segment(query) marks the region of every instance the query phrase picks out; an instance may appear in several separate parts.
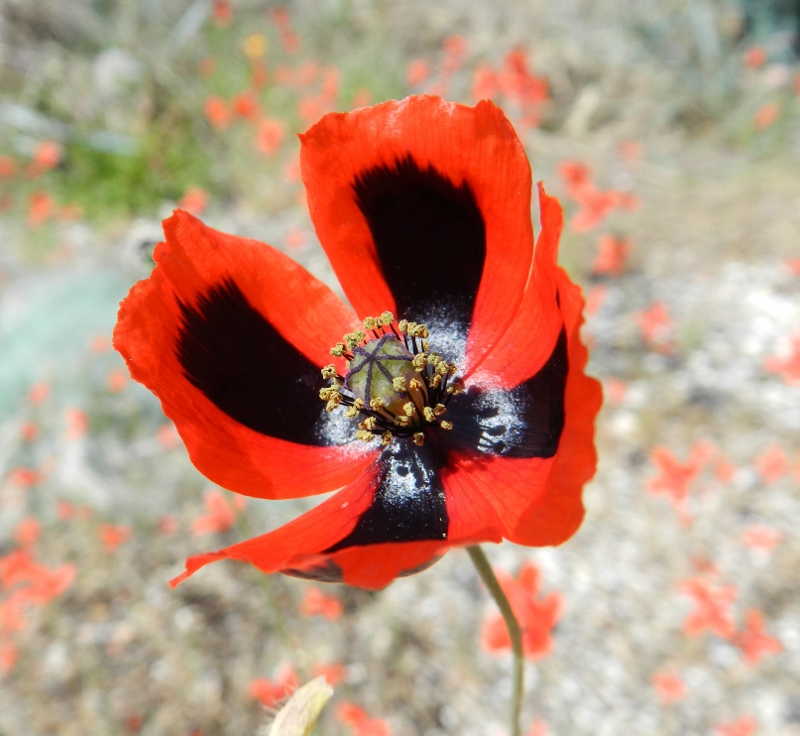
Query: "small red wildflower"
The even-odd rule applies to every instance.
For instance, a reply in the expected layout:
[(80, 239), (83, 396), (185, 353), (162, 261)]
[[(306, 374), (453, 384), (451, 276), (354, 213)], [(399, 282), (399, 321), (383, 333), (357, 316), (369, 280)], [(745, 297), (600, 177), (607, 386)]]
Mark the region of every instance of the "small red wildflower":
[(736, 721), (717, 724), (715, 728), (715, 736), (754, 736), (758, 725), (754, 718), (750, 716), (744, 716)]
[(779, 530), (759, 524), (754, 524), (747, 527), (740, 537), (742, 542), (747, 548), (767, 551), (772, 549), (782, 541), (784, 534)]
[(35, 192), (30, 195), (28, 209), (28, 224), (32, 227), (39, 227), (54, 216), (56, 209), (56, 204), (52, 197), (46, 192)]
[[(551, 632), (561, 616), (563, 608), (563, 598), (560, 593), (554, 592), (537, 600), (541, 581), (540, 570), (531, 562), (525, 562), (521, 568), (517, 580), (500, 570), (494, 572), (509, 601), (522, 630), (523, 650), (527, 658), (536, 661), (544, 658), (552, 652), (554, 645)], [(507, 628), (500, 612), (493, 611), (483, 624), (481, 634), (482, 645), (489, 651), (495, 653), (510, 650), (511, 643)]]
[(44, 402), (48, 397), (50, 393), (50, 385), (45, 382), (38, 382), (31, 387), (28, 393), (28, 402), (35, 404)]
[(107, 382), (108, 389), (113, 393), (120, 393), (125, 387), (129, 379), (128, 375), (122, 369), (113, 369), (108, 377)]
[(272, 708), (291, 695), (299, 687), (299, 679), (291, 663), (283, 663), (277, 670), (272, 680), (265, 678), (256, 678), (251, 681), (249, 691), (251, 698), (258, 700), (265, 708)]
[(690, 488), (701, 472), (708, 459), (708, 453), (704, 444), (695, 443), (686, 462), (679, 461), (667, 447), (655, 447), (651, 454), (651, 459), (657, 470), (657, 475), (649, 480), (647, 484), (647, 491), (652, 495), (665, 495), (677, 513), (684, 519), (688, 519), (688, 504)]
[(674, 347), (672, 318), (663, 302), (655, 301), (648, 308), (636, 314), (636, 321), (642, 334), (642, 338), (652, 349), (662, 353), (670, 353)]
[(372, 100), (372, 93), (365, 87), (360, 87), (356, 92), (353, 98), (352, 105), (354, 108), (365, 107), (371, 104)]
[(214, 0), (212, 8), (212, 16), (215, 24), (221, 28), (225, 28), (231, 23), (233, 14), (230, 0)]
[(785, 474), (788, 468), (788, 460), (783, 449), (779, 446), (775, 445), (768, 448), (761, 453), (754, 461), (756, 469), (766, 484), (774, 484)]
[(657, 694), (662, 705), (669, 705), (684, 698), (688, 692), (684, 681), (676, 671), (671, 669), (666, 669), (653, 674), (651, 678), (651, 682)]
[(220, 130), (228, 127), (231, 117), (231, 113), (229, 108), (225, 101), (220, 98), (215, 96), (211, 96), (206, 101), (204, 107), (204, 113), (211, 126)]
[(173, 515), (169, 514), (162, 517), (159, 521), (159, 528), (162, 533), (169, 536), (176, 533), (180, 527), (177, 518)]
[(346, 670), (344, 664), (328, 663), (326, 664), (317, 664), (313, 665), (312, 670), (315, 677), (324, 676), (329, 685), (334, 686), (343, 680)]
[(85, 435), (88, 429), (88, 416), (84, 411), (74, 407), (69, 407), (65, 412), (67, 423), (65, 435), (69, 440), (75, 440)]
[(6, 156), (0, 156), (0, 179), (10, 178), (16, 173), (16, 164), (13, 158)]
[(592, 264), (591, 271), (596, 274), (615, 276), (621, 276), (624, 272), (627, 260), (631, 251), (631, 246), (628, 240), (624, 238), (620, 238), (607, 234), (600, 237), (597, 244), (597, 254)]
[(169, 450), (175, 449), (179, 443), (179, 437), (174, 427), (171, 423), (162, 425), (157, 432), (157, 439), (159, 443), (164, 449)]
[[(575, 533), (583, 518), (582, 487), (594, 472), (593, 423), (601, 402), (600, 384), (583, 373), (588, 354), (579, 337), (583, 303), (579, 290), (555, 263), (563, 216), (559, 204), (539, 188), (542, 230), (535, 248), (530, 217), (531, 172), (523, 147), (505, 116), (489, 101), (472, 108), (425, 95), (325, 117), (301, 137), (301, 167), (312, 221), (352, 307), (276, 249), (248, 239), (218, 233), (179, 209), (165, 224), (165, 241), (154, 250), (157, 265), (150, 278), (135, 286), (121, 307), (114, 342), (135, 378), (154, 390), (179, 431), (196, 466), (215, 483), (245, 495), (278, 499), (339, 491), (306, 514), (269, 534), (191, 559), (176, 584), (209, 562), (225, 558), (246, 561), (263, 570), (375, 588), (430, 565), (451, 547), (505, 539), (530, 546), (559, 544)], [(368, 378), (385, 361), (392, 381)]]
[(194, 519), (191, 526), (192, 534), (199, 535), (211, 533), (221, 533), (226, 532), (233, 528), (236, 518), (235, 512), (228, 503), (222, 492), (216, 489), (206, 490), (204, 501), (208, 512)]
[(251, 92), (246, 91), (236, 95), (233, 100), (233, 112), (238, 116), (244, 118), (253, 118), (257, 117), (259, 109), (257, 100)]
[(106, 552), (111, 553), (115, 551), (123, 543), (129, 539), (132, 533), (132, 529), (128, 526), (105, 523), (99, 526), (99, 538)]
[(37, 485), (43, 480), (43, 476), (41, 472), (27, 467), (18, 467), (9, 471), (6, 477), (6, 481), (13, 487), (24, 489)]
[(279, 121), (265, 116), (258, 125), (255, 142), (255, 146), (258, 151), (265, 155), (273, 155), (279, 150), (284, 134), (284, 127)]
[(31, 420), (23, 424), (20, 431), (20, 435), (25, 442), (34, 442), (38, 437), (40, 432), (37, 424)]
[(783, 646), (779, 639), (768, 635), (764, 631), (764, 615), (760, 610), (750, 609), (745, 616), (746, 624), (744, 629), (736, 634), (734, 641), (741, 649), (747, 662), (752, 665), (756, 665), (762, 658), (770, 654), (776, 654), (783, 651)]
[(352, 736), (391, 736), (391, 730), (387, 722), (382, 719), (369, 717), (364, 709), (348, 701), (343, 701), (337, 706), (336, 713), (338, 719), (343, 723), (353, 728)]
[(600, 310), (608, 294), (608, 287), (604, 284), (597, 284), (591, 288), (586, 297), (585, 313), (587, 317), (595, 316)]
[(753, 117), (753, 125), (759, 130), (763, 130), (774, 124), (780, 116), (781, 109), (777, 103), (764, 103), (756, 112)]
[(34, 151), (33, 160), (36, 166), (38, 172), (46, 172), (56, 167), (61, 161), (63, 157), (63, 148), (61, 144), (56, 141), (49, 140), (38, 143)]
[(734, 635), (735, 627), (729, 608), (737, 594), (734, 586), (730, 585), (716, 587), (707, 579), (703, 577), (696, 577), (683, 582), (679, 587), (680, 591), (694, 599), (696, 608), (687, 618), (684, 623), (684, 632), (688, 635), (693, 636), (708, 631), (715, 633), (722, 638), (729, 639)]
[(421, 59), (416, 59), (409, 62), (406, 68), (406, 82), (409, 87), (418, 87), (426, 81), (430, 75), (430, 63)]
[(20, 522), (15, 531), (15, 537), (20, 546), (26, 548), (35, 544), (41, 533), (41, 523), (34, 517), (27, 517)]
[(755, 69), (759, 68), (764, 65), (767, 59), (767, 54), (763, 47), (759, 46), (753, 46), (747, 50), (743, 56), (743, 62), (745, 66)]
[(531, 723), (530, 729), (526, 732), (525, 736), (547, 736), (548, 732), (548, 727), (546, 722), (540, 719), (537, 719)]
[(313, 587), (309, 587), (306, 592), (300, 607), (300, 614), (306, 616), (314, 616), (318, 615), (330, 620), (334, 620), (340, 618), (343, 612), (343, 608), (341, 600), (336, 596), (324, 594), (319, 588)]
[(209, 195), (206, 191), (199, 187), (192, 187), (185, 193), (179, 201), (179, 206), (192, 214), (199, 216), (207, 207), (209, 199)]
[(477, 68), (473, 74), (472, 89), (472, 96), (474, 100), (490, 99), (496, 96), (499, 91), (499, 83), (496, 72), (490, 67), (484, 65)]
[(785, 382), (790, 385), (800, 385), (800, 334), (791, 337), (791, 345), (788, 354), (784, 355), (775, 355), (768, 358), (764, 363), (764, 367), (767, 371), (781, 375)]

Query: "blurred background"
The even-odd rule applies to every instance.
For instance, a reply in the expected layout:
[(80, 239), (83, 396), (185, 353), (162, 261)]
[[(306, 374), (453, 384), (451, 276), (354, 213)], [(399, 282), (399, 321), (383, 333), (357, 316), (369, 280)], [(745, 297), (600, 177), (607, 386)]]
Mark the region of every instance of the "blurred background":
[(606, 403), (598, 421), (599, 472), (586, 491), (587, 521), (562, 548), (534, 550), (503, 545), (486, 550), (497, 567), (515, 576), (523, 563), (538, 570), (538, 585), (524, 587), (542, 643), (529, 660), (524, 718), (529, 735), (645, 734), (800, 735), (800, 80), (800, 4), (795, 0), (513, 0), (494, 4), (451, 0), (299, 0), (282, 4), (244, 0), (0, 0), (0, 735), (253, 735), (289, 690), (322, 673), (336, 692), (314, 734), (499, 735), (506, 733), (511, 657), (488, 633), (493, 609), (463, 551), (454, 550), (432, 569), (375, 593), (261, 574), (245, 565), (217, 562), (173, 591), (167, 585), (188, 557), (277, 527), (309, 504), (238, 499), (198, 475), (155, 398), (132, 380), (109, 343), (119, 301), (150, 269), (162, 218), (180, 205), (218, 229), (269, 241), (338, 289), (309, 222), (299, 175), (297, 135), (324, 114), (425, 91), (470, 104), (488, 96), (506, 110), (529, 153), (535, 176), (566, 208), (560, 260), (586, 292), (590, 371), (604, 383)]

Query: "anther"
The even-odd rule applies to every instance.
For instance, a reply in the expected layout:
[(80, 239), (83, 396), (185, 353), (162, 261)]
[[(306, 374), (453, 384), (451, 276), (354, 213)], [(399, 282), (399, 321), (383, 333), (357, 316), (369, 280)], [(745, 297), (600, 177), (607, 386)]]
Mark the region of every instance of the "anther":
[(424, 434), (421, 432), (417, 432), (413, 434), (413, 441), (415, 445), (420, 446), (424, 445)]

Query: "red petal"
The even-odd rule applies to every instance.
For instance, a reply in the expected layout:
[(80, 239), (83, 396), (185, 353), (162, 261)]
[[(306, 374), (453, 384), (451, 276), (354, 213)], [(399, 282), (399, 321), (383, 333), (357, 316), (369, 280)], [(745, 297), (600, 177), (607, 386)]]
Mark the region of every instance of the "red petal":
[(360, 517), (372, 503), (378, 475), (376, 463), (348, 486), (300, 517), (269, 533), (215, 552), (198, 555), (187, 559), (185, 572), (170, 582), (173, 587), (207, 564), (223, 558), (248, 562), (265, 573), (281, 572), (312, 576), (332, 572), (331, 565), (335, 566), (330, 579), (340, 579), (347, 584), (372, 589), (383, 588), (397, 577), (414, 572), (429, 564), (444, 552), (450, 544), (446, 541), (433, 541), (381, 544), (351, 547), (329, 554), (324, 553), (353, 531)]
[[(520, 303), (532, 260), (533, 240), (530, 212), (531, 172), (523, 147), (506, 117), (490, 102), (484, 101), (471, 108), (424, 94), (342, 114), (328, 114), (302, 137), (301, 162), (311, 216), (320, 239), (351, 303), (359, 315), (377, 314), (386, 309), (395, 309), (395, 300), (387, 284), (370, 228), (358, 205), (353, 185), (358, 177), (377, 167), (393, 168), (408, 156), (421, 168), (430, 166), (457, 186), (468, 184), (485, 224), (486, 256), (475, 304), (470, 335), (472, 359), (478, 361), (505, 330)], [(444, 274), (458, 262), (459, 252), (443, 252), (418, 267)], [(398, 316), (415, 320), (415, 314)]]
[[(121, 306), (113, 343), (125, 358), (133, 377), (155, 392), (184, 441), (194, 465), (207, 477), (225, 488), (248, 495), (269, 498), (301, 497), (337, 489), (354, 479), (372, 460), (374, 453), (361, 446), (313, 446), (277, 439), (249, 428), (222, 411), (188, 380), (174, 348), (184, 319), (180, 304), (195, 305), (208, 290), (230, 278), (253, 306), (288, 342), (319, 367), (331, 361), (327, 350), (341, 335), (355, 327), (355, 317), (333, 292), (281, 253), (263, 243), (215, 232), (187, 213), (178, 210), (165, 224), (166, 241), (155, 248), (157, 266), (149, 278), (136, 284)], [(287, 391), (283, 385), (270, 390)]]
[(469, 368), (464, 377), (472, 383), (512, 388), (534, 375), (550, 356), (562, 326), (563, 317), (556, 301), (556, 286), (560, 271), (557, 265), (558, 246), (563, 226), (563, 212), (557, 199), (547, 195), (540, 182), (538, 189), (539, 193), (541, 229), (536, 245), (532, 268), (522, 301), (513, 320), (504, 333), (480, 361), (473, 360), (475, 339), (471, 330), (468, 345)]
[(556, 280), (564, 322), (568, 335), (569, 370), (565, 393), (565, 423), (556, 455), (550, 458), (523, 459), (461, 453), (455, 457), (443, 477), (452, 532), (454, 523), (459, 525), (461, 534), (484, 534), (489, 530), (513, 542), (529, 546), (557, 545), (567, 540), (579, 527), (584, 515), (581, 495), (584, 484), (594, 475), (597, 460), (594, 445), (594, 420), (602, 402), (600, 383), (584, 374), (588, 353), (579, 336), (583, 304), (580, 288), (573, 284), (563, 270), (557, 269)]

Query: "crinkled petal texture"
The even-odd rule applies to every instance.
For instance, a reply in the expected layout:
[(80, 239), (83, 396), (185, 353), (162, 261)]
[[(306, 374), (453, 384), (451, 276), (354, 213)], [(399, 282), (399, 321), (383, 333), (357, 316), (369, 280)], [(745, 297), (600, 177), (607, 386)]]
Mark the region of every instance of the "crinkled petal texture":
[(522, 301), (530, 275), (533, 256), (533, 236), (530, 216), (531, 172), (524, 149), (504, 114), (488, 100), (471, 108), (424, 94), (342, 114), (327, 114), (301, 138), (301, 167), (311, 216), (321, 242), (351, 303), (360, 315), (378, 314), (390, 308), (398, 317), (425, 323), (430, 329), (445, 325), (459, 345), (455, 353), (467, 353), (462, 369), (468, 375), (508, 328)]
[[(430, 430), (422, 448), (394, 440), (359, 478), (320, 505), (277, 530), (216, 552), (192, 557), (176, 584), (210, 561), (227, 558), (249, 562), (265, 572), (277, 572), (377, 589), (397, 578), (428, 567), (450, 547), (506, 539), (529, 546), (558, 545), (575, 533), (583, 518), (582, 487), (594, 474), (596, 460), (593, 423), (601, 402), (600, 384), (584, 374), (588, 354), (579, 337), (583, 302), (580, 291), (554, 262), (561, 223), (559, 204), (541, 192), (543, 230), (537, 245), (536, 272), (529, 281), (533, 294), (526, 292), (520, 318), (556, 310), (559, 327), (543, 333), (550, 340), (544, 352), (527, 371), (515, 360), (508, 375), (485, 372), (479, 387), (453, 399), (449, 412), (456, 426), (451, 432)], [(539, 337), (535, 322), (527, 325), (529, 340)]]
[(247, 495), (275, 499), (310, 495), (335, 490), (352, 481), (371, 463), (375, 453), (362, 443), (352, 443), (343, 417), (327, 414), (317, 392), (322, 384), (320, 367), (330, 362), (329, 346), (357, 325), (356, 318), (334, 293), (286, 256), (265, 244), (215, 231), (180, 209), (164, 223), (165, 241), (156, 247), (154, 257), (157, 265), (149, 278), (136, 284), (121, 306), (113, 342), (125, 359), (133, 377), (155, 393), (183, 439), (193, 463), (204, 475), (225, 488)]
[[(579, 337), (583, 297), (556, 262), (563, 217), (558, 202), (539, 190), (542, 230), (534, 248), (531, 218), (531, 171), (521, 143), (501, 111), (488, 101), (470, 108), (429, 96), (416, 96), (344, 114), (329, 114), (302, 136), (301, 163), (313, 223), (355, 312), (296, 264), (266, 245), (217, 233), (182, 211), (165, 222), (166, 241), (156, 249), (157, 267), (149, 279), (136, 285), (122, 306), (114, 340), (136, 378), (156, 393), (186, 443), (193, 462), (208, 478), (233, 491), (268, 498), (288, 498), (341, 489), (315, 508), (275, 531), (213, 553), (192, 557), (175, 584), (209, 562), (226, 558), (249, 562), (261, 570), (377, 588), (429, 565), (450, 547), (506, 539), (530, 546), (559, 544), (573, 534), (583, 519), (582, 487), (595, 471), (593, 424), (601, 399), (599, 384), (584, 374), (588, 354)], [(446, 417), (454, 428), (426, 427), (422, 447), (399, 437), (381, 449), (351, 442), (357, 420), (347, 419), (341, 409), (328, 414), (318, 397), (321, 366), (329, 362), (328, 348), (357, 326), (356, 319), (385, 312), (429, 326), (431, 350), (458, 364), (467, 390), (450, 398)]]

